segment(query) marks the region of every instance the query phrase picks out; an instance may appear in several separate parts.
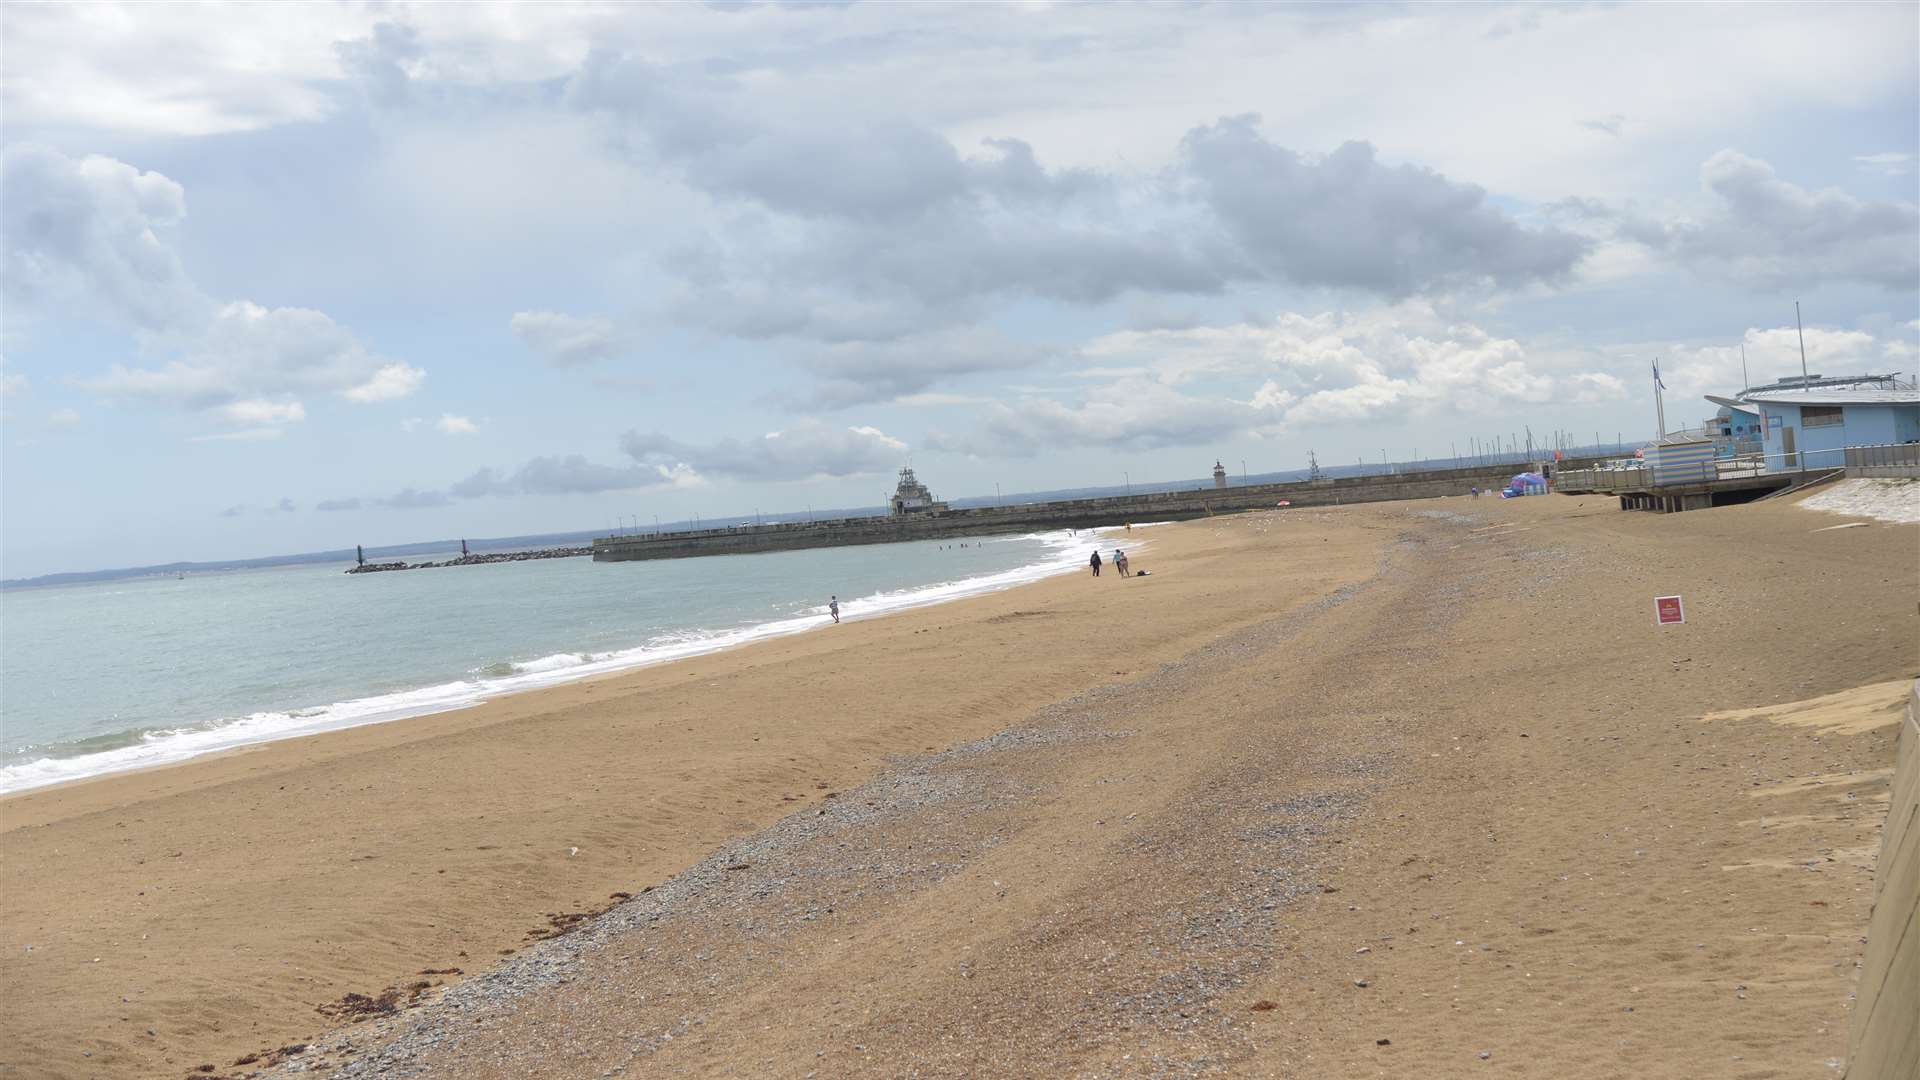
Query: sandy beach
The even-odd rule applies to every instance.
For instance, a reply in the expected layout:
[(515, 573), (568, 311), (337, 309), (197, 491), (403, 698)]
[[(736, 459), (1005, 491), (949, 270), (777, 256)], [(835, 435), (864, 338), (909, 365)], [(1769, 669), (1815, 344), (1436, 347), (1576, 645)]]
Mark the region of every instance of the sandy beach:
[[(1291, 1076), (1296, 1075), (1807, 1076), (1842, 1058), (1899, 702), (1920, 665), (1920, 525), (1821, 530), (1844, 519), (1779, 502), (1678, 515), (1619, 513), (1612, 500), (1458, 499), (1234, 516), (1153, 529), (1141, 579), (1071, 577), (418, 719), (318, 736), (0, 799), (0, 1076), (242, 1076), (268, 1068), (439, 1076)], [(1652, 596), (1685, 594), (1688, 623), (1654, 627)]]

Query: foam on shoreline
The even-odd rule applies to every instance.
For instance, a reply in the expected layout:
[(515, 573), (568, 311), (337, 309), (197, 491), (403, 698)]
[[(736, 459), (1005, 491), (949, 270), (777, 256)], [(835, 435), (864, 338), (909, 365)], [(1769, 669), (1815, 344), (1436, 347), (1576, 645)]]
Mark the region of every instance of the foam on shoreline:
[[(0, 795), (119, 772), (170, 764), (202, 755), (260, 743), (438, 713), (477, 705), (501, 696), (712, 653), (766, 639), (790, 635), (832, 624), (825, 605), (816, 605), (798, 615), (756, 624), (719, 629), (691, 629), (662, 635), (630, 648), (601, 652), (563, 652), (521, 661), (500, 661), (474, 670), (469, 677), (411, 689), (284, 711), (263, 711), (180, 728), (127, 732), (121, 744), (65, 756), (49, 756), (0, 767)], [(1062, 531), (1023, 536), (1041, 541), (1049, 551), (1040, 561), (1010, 570), (847, 599), (843, 604), (843, 620), (865, 619), (1006, 589), (1082, 568), (1086, 538)], [(1095, 530), (1093, 535), (1106, 535), (1117, 530)], [(1145, 543), (1131, 541), (1136, 551)]]

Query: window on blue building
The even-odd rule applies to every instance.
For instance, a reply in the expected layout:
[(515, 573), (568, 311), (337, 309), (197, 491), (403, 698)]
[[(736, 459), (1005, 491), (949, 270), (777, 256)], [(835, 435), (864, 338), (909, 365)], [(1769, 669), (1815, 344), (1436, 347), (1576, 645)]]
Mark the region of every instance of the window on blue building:
[(1838, 406), (1801, 406), (1801, 426), (1808, 428), (1824, 426), (1837, 426), (1844, 423), (1843, 408)]

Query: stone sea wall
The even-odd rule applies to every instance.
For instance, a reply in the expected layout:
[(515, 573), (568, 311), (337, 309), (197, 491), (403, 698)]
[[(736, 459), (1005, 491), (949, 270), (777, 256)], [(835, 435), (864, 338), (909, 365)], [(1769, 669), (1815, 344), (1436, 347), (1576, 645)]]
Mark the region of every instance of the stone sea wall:
[(1141, 522), (1191, 519), (1218, 514), (1273, 508), (1283, 500), (1297, 507), (1427, 498), (1463, 494), (1473, 487), (1496, 490), (1521, 468), (1510, 465), (1214, 488), (952, 510), (936, 516), (856, 518), (596, 538), (592, 548), (595, 561), (609, 562), (761, 552), (923, 540), (1068, 528), (1093, 528)]

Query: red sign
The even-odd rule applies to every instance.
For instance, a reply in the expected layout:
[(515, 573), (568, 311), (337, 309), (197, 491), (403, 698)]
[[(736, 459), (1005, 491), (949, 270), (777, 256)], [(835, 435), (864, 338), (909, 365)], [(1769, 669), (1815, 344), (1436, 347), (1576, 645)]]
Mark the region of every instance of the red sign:
[(1684, 612), (1681, 595), (1655, 597), (1656, 615), (1657, 623), (1662, 625), (1685, 623)]

